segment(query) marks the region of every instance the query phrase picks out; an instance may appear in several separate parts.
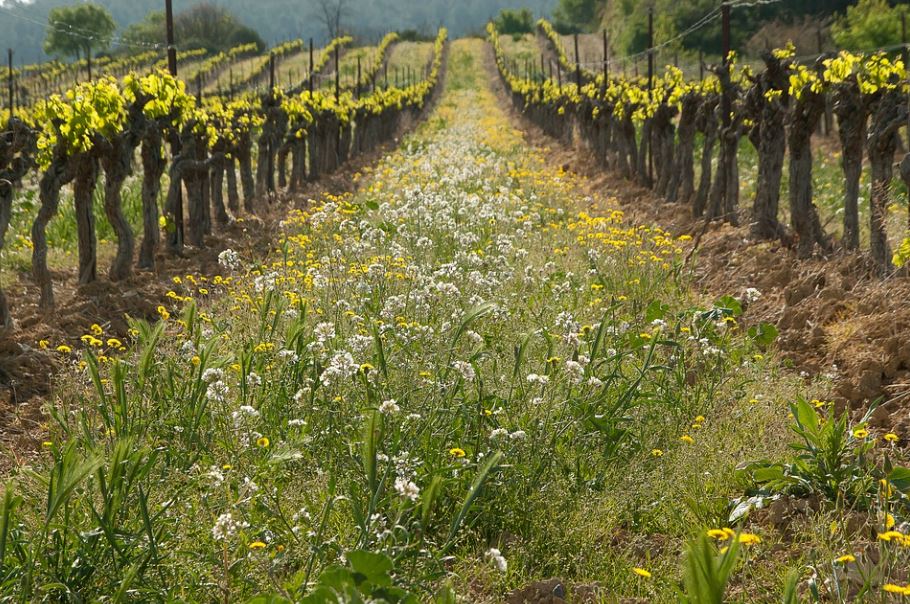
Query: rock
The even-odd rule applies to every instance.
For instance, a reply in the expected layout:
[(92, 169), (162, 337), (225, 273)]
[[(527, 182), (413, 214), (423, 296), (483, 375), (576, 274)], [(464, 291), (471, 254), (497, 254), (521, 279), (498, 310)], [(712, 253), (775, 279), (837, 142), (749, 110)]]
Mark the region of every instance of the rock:
[(566, 590), (561, 580), (556, 578), (552, 578), (547, 580), (535, 582), (519, 590), (514, 591), (506, 597), (506, 604), (561, 604), (565, 602)]

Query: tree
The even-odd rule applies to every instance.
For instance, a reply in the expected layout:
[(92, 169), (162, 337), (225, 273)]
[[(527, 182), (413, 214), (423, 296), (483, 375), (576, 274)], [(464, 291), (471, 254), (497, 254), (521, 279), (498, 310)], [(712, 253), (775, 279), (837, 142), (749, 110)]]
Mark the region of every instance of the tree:
[(350, 11), (349, 0), (317, 0), (318, 12), (317, 19), (322, 23), (326, 30), (329, 40), (334, 39), (341, 35), (343, 19), (349, 15)]
[(519, 10), (515, 9), (504, 9), (500, 11), (499, 15), (495, 20), (495, 26), (500, 33), (506, 35), (511, 35), (529, 33), (533, 32), (534, 27), (533, 16), (529, 9), (524, 8)]
[(901, 44), (901, 15), (906, 13), (906, 6), (890, 7), (886, 0), (861, 0), (854, 6), (848, 7), (845, 16), (837, 20), (832, 27), (832, 33), (837, 46), (851, 50), (860, 51), (871, 50)]
[(265, 44), (257, 32), (239, 22), (235, 15), (223, 7), (207, 2), (203, 2), (175, 16), (175, 37), (182, 48), (204, 48), (211, 52), (215, 52), (226, 49), (239, 43), (255, 42), (260, 49), (265, 49)]
[(560, 0), (554, 12), (554, 26), (562, 33), (571, 33), (596, 26), (595, 20), (602, 5), (602, 0)]
[(61, 57), (89, 58), (93, 50), (104, 50), (109, 47), (112, 35), (116, 29), (116, 25), (110, 13), (103, 7), (90, 3), (52, 8), (48, 16), (48, 29), (44, 45), (45, 53)]
[(132, 24), (127, 27), (122, 36), (123, 41), (132, 44), (160, 44), (165, 38), (166, 25), (165, 22), (165, 13), (162, 11), (151, 11), (144, 16), (143, 20)]

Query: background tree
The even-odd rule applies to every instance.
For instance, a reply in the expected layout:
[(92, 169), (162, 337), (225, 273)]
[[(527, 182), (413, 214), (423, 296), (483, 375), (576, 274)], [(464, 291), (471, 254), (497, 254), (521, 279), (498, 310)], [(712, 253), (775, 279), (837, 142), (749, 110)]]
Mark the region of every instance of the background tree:
[(88, 58), (93, 51), (106, 50), (110, 45), (112, 36), (116, 29), (116, 25), (110, 13), (104, 7), (91, 3), (84, 3), (71, 6), (58, 7), (51, 10), (48, 16), (48, 29), (44, 44), (44, 51), (51, 55), (62, 57)]
[(578, 31), (596, 29), (598, 17), (605, 5), (604, 0), (560, 0), (553, 14), (554, 27), (562, 33), (572, 33)]
[(132, 44), (152, 44), (161, 43), (165, 38), (165, 34), (166, 28), (164, 11), (151, 11), (140, 21), (129, 25), (122, 34), (121, 38), (124, 42)]
[(875, 49), (901, 44), (901, 16), (907, 12), (907, 6), (899, 6), (891, 7), (886, 0), (860, 0), (857, 4), (846, 9), (846, 14), (835, 22), (832, 27), (832, 36), (839, 47), (858, 51)]
[(495, 24), (500, 34), (511, 35), (530, 33), (534, 31), (534, 21), (532, 12), (526, 8), (521, 9), (503, 9), (495, 20)]
[(317, 18), (324, 27), (327, 34), (328, 39), (333, 39), (338, 37), (343, 30), (342, 27), (343, 20), (350, 15), (351, 9), (349, 0), (317, 0)]
[(261, 51), (266, 45), (256, 31), (243, 24), (227, 9), (209, 2), (203, 2), (177, 14), (174, 20), (175, 38), (181, 41), (181, 48), (204, 48), (212, 52), (232, 47), (239, 44), (255, 42)]

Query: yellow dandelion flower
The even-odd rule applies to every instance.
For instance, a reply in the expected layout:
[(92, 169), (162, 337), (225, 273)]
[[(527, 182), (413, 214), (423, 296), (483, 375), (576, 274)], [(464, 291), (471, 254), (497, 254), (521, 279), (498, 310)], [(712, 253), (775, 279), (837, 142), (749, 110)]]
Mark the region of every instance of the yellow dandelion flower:
[(688, 444), (694, 444), (694, 440), (690, 435), (686, 434), (683, 434), (679, 439), (679, 440)]
[(252, 550), (260, 550), (265, 548), (266, 546), (265, 542), (259, 541), (255, 541), (251, 543), (250, 542), (249, 549)]
[(270, 445), (270, 441), (268, 437), (262, 436), (257, 439), (256, 443), (258, 447), (263, 448), (268, 448)]
[(757, 544), (761, 542), (760, 536), (750, 533), (741, 533), (738, 538), (739, 543), (750, 545)]
[(899, 439), (898, 435), (892, 432), (890, 432), (885, 434), (883, 438), (884, 438), (885, 441), (893, 443), (898, 441)]
[(655, 457), (659, 457), (663, 456), (664, 452), (661, 449), (655, 448), (651, 450), (651, 455)]
[(642, 568), (636, 567), (632, 569), (635, 574), (643, 578), (651, 578), (652, 574), (647, 570)]
[(853, 431), (853, 436), (858, 439), (865, 439), (869, 434), (868, 430), (867, 430), (863, 428), (858, 428)]
[(449, 454), (456, 458), (461, 458), (465, 457), (466, 453), (462, 448), (454, 447), (449, 449)]
[(836, 558), (835, 562), (842, 564), (852, 563), (856, 561), (855, 555), (850, 554), (846, 554)]

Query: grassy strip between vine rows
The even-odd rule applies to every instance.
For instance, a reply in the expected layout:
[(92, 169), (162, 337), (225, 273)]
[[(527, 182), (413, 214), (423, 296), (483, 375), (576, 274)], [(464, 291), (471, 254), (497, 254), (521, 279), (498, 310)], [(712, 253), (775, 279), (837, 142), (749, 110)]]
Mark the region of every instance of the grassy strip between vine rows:
[[(670, 602), (683, 582), (690, 602), (719, 601), (706, 588), (727, 575), (744, 600), (778, 600), (785, 575), (818, 559), (818, 584), (842, 578), (831, 560), (852, 550), (840, 513), (808, 524), (795, 549), (790, 539), (749, 519), (732, 524), (730, 514), (756, 486), (755, 476), (734, 470), (744, 461), (787, 456), (787, 402), (798, 394), (794, 381), (779, 374), (766, 347), (772, 337), (760, 330), (741, 334), (736, 320), (757, 292), (740, 292), (712, 303), (691, 295), (680, 243), (658, 228), (628, 225), (616, 209), (580, 195), (573, 177), (548, 165), (544, 152), (527, 147), (499, 107), (482, 70), (483, 41), (453, 43), (444, 95), (431, 119), (370, 173), (354, 196), (326, 197), (286, 219), (283, 236), (267, 260), (221, 253), (222, 274), (175, 281), (173, 302), (156, 325), (136, 323), (130, 344), (108, 340), (101, 330), (86, 335), (85, 351), (59, 350), (74, 361), (49, 409), (47, 443), (40, 457), (10, 472), (0, 513), (0, 589), (13, 600), (68, 599), (302, 602), (420, 601), (501, 601), (504, 593), (537, 578), (558, 575), (575, 585), (587, 582), (607, 602), (620, 595)], [(905, 550), (877, 559), (874, 594), (907, 559)], [(832, 425), (807, 402), (795, 408), (799, 422)], [(870, 441), (854, 431), (849, 446)], [(730, 548), (706, 542), (706, 531)]]

